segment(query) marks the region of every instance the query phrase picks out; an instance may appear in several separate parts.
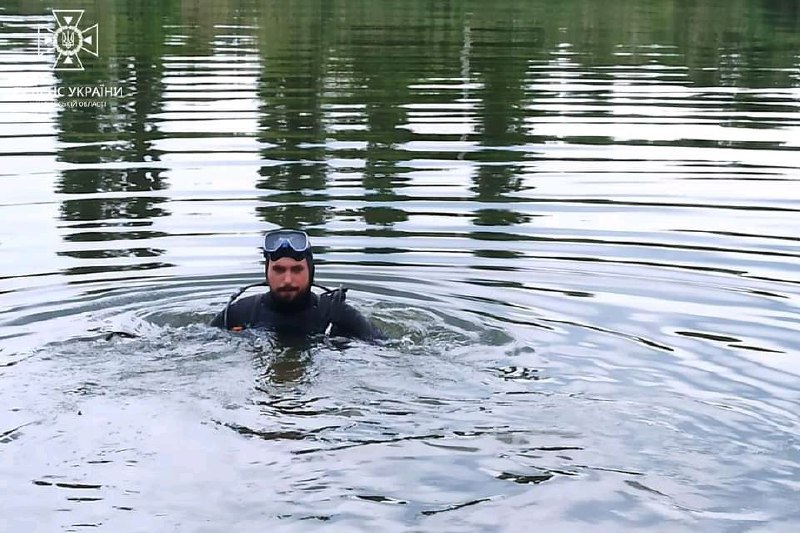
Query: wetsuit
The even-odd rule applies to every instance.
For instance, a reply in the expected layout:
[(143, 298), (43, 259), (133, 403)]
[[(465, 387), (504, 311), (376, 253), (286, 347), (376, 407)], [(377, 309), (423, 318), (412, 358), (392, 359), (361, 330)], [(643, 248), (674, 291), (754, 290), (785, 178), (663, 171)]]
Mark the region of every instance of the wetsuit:
[[(264, 328), (278, 332), (294, 335), (311, 335), (325, 333), (330, 324), (330, 335), (351, 337), (367, 340), (371, 340), (383, 337), (382, 333), (376, 328), (357, 310), (344, 302), (344, 291), (337, 290), (318, 295), (310, 291), (295, 301), (287, 302), (274, 298), (270, 292), (244, 297), (232, 303), (227, 311), (227, 329)], [(212, 320), (211, 326), (226, 328), (225, 309)]]

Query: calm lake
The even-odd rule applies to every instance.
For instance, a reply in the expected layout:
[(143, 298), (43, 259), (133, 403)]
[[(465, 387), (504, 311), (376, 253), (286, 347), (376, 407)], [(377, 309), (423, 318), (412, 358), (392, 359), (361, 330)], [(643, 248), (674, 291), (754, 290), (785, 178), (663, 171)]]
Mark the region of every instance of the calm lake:
[[(799, 531), (800, 521), (800, 3), (794, 0), (509, 0), (81, 1), (3, 0), (0, 14), (0, 531), (453, 531)], [(380, 345), (328, 338), (290, 345), (265, 335), (227, 333), (206, 325), (238, 287), (263, 280), (262, 234), (277, 227), (302, 227), (312, 236), (320, 284), (349, 287), (348, 300), (392, 337)]]

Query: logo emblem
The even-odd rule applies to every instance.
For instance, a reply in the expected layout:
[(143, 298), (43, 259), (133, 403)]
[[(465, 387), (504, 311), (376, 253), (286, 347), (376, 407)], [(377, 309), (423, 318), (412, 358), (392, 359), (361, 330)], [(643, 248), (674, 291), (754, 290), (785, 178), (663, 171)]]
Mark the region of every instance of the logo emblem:
[(57, 55), (54, 66), (54, 70), (71, 71), (80, 71), (84, 70), (79, 54), (83, 51), (98, 58), (98, 24), (82, 29), (79, 26), (85, 10), (52, 10), (57, 26), (55, 30), (47, 30), (53, 34), (53, 44)]

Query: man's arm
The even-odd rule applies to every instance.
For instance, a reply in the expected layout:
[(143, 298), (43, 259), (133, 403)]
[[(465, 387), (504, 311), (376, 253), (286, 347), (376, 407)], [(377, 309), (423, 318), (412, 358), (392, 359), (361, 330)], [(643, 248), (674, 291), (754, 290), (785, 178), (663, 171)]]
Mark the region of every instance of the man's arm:
[(209, 325), (212, 327), (224, 328), (225, 327), (224, 318), (225, 309), (224, 309), (218, 313), (212, 320)]
[(385, 335), (355, 308), (345, 303), (343, 305), (332, 330), (332, 334), (353, 337), (365, 340), (385, 339)]

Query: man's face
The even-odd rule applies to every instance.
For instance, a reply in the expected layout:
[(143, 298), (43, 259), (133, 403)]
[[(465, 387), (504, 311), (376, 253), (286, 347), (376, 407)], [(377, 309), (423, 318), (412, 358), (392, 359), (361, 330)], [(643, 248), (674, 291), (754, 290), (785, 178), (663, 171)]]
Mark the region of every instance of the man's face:
[(297, 260), (290, 257), (284, 257), (277, 260), (269, 260), (267, 266), (267, 280), (271, 291), (276, 298), (289, 302), (294, 300), (299, 296), (306, 293), (310, 286), (309, 271), (306, 259)]

